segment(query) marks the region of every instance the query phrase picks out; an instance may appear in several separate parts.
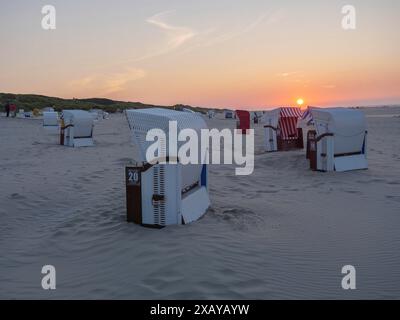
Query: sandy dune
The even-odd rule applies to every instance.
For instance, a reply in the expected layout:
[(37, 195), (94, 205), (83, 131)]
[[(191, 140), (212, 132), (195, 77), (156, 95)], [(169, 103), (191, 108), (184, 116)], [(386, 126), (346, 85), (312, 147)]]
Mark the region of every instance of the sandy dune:
[[(261, 126), (256, 127), (256, 146), (255, 173), (249, 177), (235, 177), (233, 165), (210, 166), (210, 180), (212, 207), (202, 220), (190, 225), (153, 230), (125, 223), (124, 165), (128, 164), (133, 154), (127, 122), (122, 115), (112, 115), (109, 120), (99, 122), (95, 128), (96, 147), (76, 149), (56, 145), (57, 137), (44, 133), (39, 120), (0, 118), (0, 298), (133, 298), (140, 299), (161, 298), (238, 299), (303, 298), (400, 298), (400, 112), (399, 108), (366, 109), (369, 125), (369, 170), (344, 173), (319, 173), (310, 171), (302, 151), (268, 154), (263, 152), (263, 134)], [(357, 290), (349, 292), (341, 289), (341, 267), (352, 263), (357, 269)], [(57, 290), (49, 292), (41, 288), (41, 267), (47, 263), (57, 268)], [(234, 121), (217, 119), (209, 121), (209, 127), (234, 127)]]

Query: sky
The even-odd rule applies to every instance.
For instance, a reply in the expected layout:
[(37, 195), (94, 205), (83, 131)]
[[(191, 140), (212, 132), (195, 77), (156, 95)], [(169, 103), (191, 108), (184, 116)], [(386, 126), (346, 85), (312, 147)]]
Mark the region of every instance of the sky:
[[(99, 97), (164, 105), (185, 104), (204, 107), (258, 109), (269, 107), (295, 104), (298, 98), (303, 98), (308, 106), (343, 106), (400, 104), (400, 1), (396, 0), (279, 0), (116, 0), (112, 1), (104, 0), (0, 0), (0, 92), (41, 94), (66, 98)], [(41, 25), (43, 16), (41, 10), (44, 5), (53, 5), (56, 9), (56, 30), (44, 30)], [(342, 23), (344, 5), (353, 5), (356, 10), (356, 30), (343, 30)]]

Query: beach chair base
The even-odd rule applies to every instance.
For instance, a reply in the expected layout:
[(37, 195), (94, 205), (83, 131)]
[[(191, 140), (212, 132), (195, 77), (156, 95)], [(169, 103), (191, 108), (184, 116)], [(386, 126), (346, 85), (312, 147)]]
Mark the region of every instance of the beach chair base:
[(147, 164), (126, 167), (126, 193), (127, 221), (147, 227), (162, 228), (171, 225), (176, 225), (187, 224), (198, 220), (204, 215), (210, 205), (210, 201), (207, 186), (207, 166), (204, 165), (201, 181), (186, 190), (182, 190), (181, 185), (181, 164)]
[(310, 162), (310, 169), (315, 171), (328, 172), (334, 171), (343, 172), (357, 170), (364, 170), (368, 169), (368, 163), (365, 150), (367, 139), (367, 135), (365, 135), (363, 151), (345, 154), (334, 154), (334, 135), (330, 133), (325, 134), (319, 137), (315, 137), (315, 132), (310, 132), (308, 136), (307, 149), (307, 157)]

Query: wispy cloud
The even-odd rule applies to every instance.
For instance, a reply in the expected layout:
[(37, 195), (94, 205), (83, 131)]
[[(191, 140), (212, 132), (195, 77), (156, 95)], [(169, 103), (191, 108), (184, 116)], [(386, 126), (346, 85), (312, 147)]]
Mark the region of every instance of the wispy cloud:
[(187, 27), (177, 26), (172, 25), (165, 22), (164, 18), (169, 15), (175, 11), (168, 11), (166, 12), (159, 13), (151, 17), (146, 20), (147, 22), (156, 26), (165, 32), (168, 38), (167, 42), (168, 44), (167, 51), (169, 51), (177, 48), (195, 36), (197, 34), (193, 30)]
[(92, 76), (87, 76), (77, 79), (74, 80), (69, 83), (70, 86), (77, 87), (88, 87), (92, 85), (96, 78), (93, 74)]
[(244, 35), (250, 32), (263, 23), (272, 24), (281, 20), (283, 16), (281, 10), (272, 12), (265, 12), (239, 29), (224, 33), (222, 33), (215, 28), (208, 28), (207, 30), (197, 31), (190, 27), (172, 24), (168, 21), (176, 10), (170, 10), (158, 13), (146, 19), (145, 22), (159, 29), (165, 35), (165, 42), (160, 45), (159, 48), (150, 53), (128, 59), (118, 61), (110, 64), (99, 66), (101, 68), (132, 63), (136, 63), (140, 62), (161, 56), (180, 50), (181, 53), (187, 53), (196, 48), (212, 46), (223, 42), (231, 40)]
[(286, 78), (289, 77), (299, 74), (298, 73), (297, 71), (294, 72), (286, 72), (278, 73), (277, 76), (280, 77)]
[[(68, 85), (76, 92), (84, 92), (86, 95), (95, 93), (97, 94), (108, 95), (126, 91), (131, 82), (144, 78), (146, 75), (146, 71), (138, 68), (126, 68), (119, 72), (109, 73), (96, 73), (71, 81)], [(135, 63), (159, 56), (167, 54), (177, 49), (197, 34), (191, 29), (186, 27), (173, 25), (166, 22), (166, 18), (175, 11), (167, 11), (159, 13), (148, 18), (146, 22), (157, 27), (164, 33), (166, 40), (159, 50), (143, 56), (136, 57), (115, 63), (99, 66), (96, 68), (108, 68)]]
[(322, 88), (327, 89), (335, 89), (337, 86), (333, 84), (325, 84), (327, 85), (323, 85)]
[(127, 85), (132, 82), (143, 78), (146, 76), (146, 72), (144, 70), (140, 69), (132, 68), (130, 68), (125, 71), (120, 73), (116, 73), (107, 78), (105, 82), (105, 93), (108, 94), (123, 91), (125, 90)]
[(214, 45), (235, 39), (249, 33), (255, 29), (260, 25), (264, 23), (270, 25), (278, 22), (284, 17), (282, 9), (275, 11), (268, 11), (261, 14), (251, 21), (246, 25), (242, 26), (239, 30), (236, 30), (222, 34), (212, 37), (203, 43), (204, 46), (209, 46)]
[(93, 93), (106, 95), (124, 91), (128, 89), (130, 84), (133, 82), (143, 78), (146, 76), (146, 72), (144, 70), (135, 68), (128, 68), (120, 72), (107, 74), (108, 73), (103, 73), (95, 74), (76, 79), (70, 82), (69, 85), (76, 92), (80, 91), (91, 94)]
[(163, 34), (165, 38), (165, 42), (160, 45), (159, 48), (150, 53), (111, 63), (99, 66), (97, 68), (102, 68), (132, 63), (136, 63), (151, 59), (157, 57), (165, 55), (176, 50), (181, 47), (187, 42), (196, 36), (197, 34), (194, 30), (188, 27), (182, 26), (178, 26), (171, 24), (166, 21), (168, 17), (172, 15), (176, 11), (171, 10), (169, 11), (165, 11), (154, 15), (146, 19), (145, 22), (149, 24), (158, 28)]

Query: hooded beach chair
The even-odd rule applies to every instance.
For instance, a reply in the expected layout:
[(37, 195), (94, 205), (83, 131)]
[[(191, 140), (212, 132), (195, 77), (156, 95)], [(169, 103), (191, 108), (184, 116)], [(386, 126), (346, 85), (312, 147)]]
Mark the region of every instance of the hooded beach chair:
[(363, 112), (359, 110), (342, 108), (319, 108), (310, 110), (313, 121), (314, 130), (309, 132), (308, 137), (310, 168), (314, 170), (323, 171), (337, 171), (341, 172), (346, 171), (364, 169), (368, 169), (367, 154), (367, 128), (365, 116)]
[(62, 114), (62, 123), (60, 131), (60, 144), (63, 145), (73, 147), (83, 147), (94, 146), (93, 135), (94, 120), (92, 115), (89, 112), (81, 110), (64, 110)]
[[(135, 145), (139, 152), (137, 163), (126, 168), (127, 203), (127, 220), (141, 225), (161, 227), (179, 224), (186, 224), (198, 220), (206, 211), (210, 204), (208, 188), (207, 165), (201, 161), (197, 164), (183, 165), (174, 153), (169, 148), (170, 136), (169, 127), (170, 121), (177, 121), (177, 134), (185, 129), (194, 129), (200, 138), (202, 129), (207, 129), (207, 125), (199, 114), (158, 108), (127, 110), (126, 115)], [(166, 139), (158, 142), (165, 152), (165, 157), (147, 158), (148, 148), (155, 142), (145, 139), (150, 129), (160, 129), (166, 133)], [(177, 142), (178, 149), (185, 142)]]
[(43, 128), (50, 133), (58, 133), (59, 131), (59, 116), (57, 112), (43, 112)]
[(264, 115), (265, 140), (266, 142), (265, 147), (267, 152), (284, 151), (303, 148), (303, 141), (302, 130), (297, 128), (298, 119), (301, 118), (302, 114), (300, 108), (292, 107), (282, 107), (277, 109), (265, 112)]
[(250, 112), (248, 111), (242, 110), (238, 110), (237, 109), (236, 114), (238, 118), (237, 128), (239, 131), (240, 129), (242, 134), (245, 134), (249, 133), (250, 127)]

